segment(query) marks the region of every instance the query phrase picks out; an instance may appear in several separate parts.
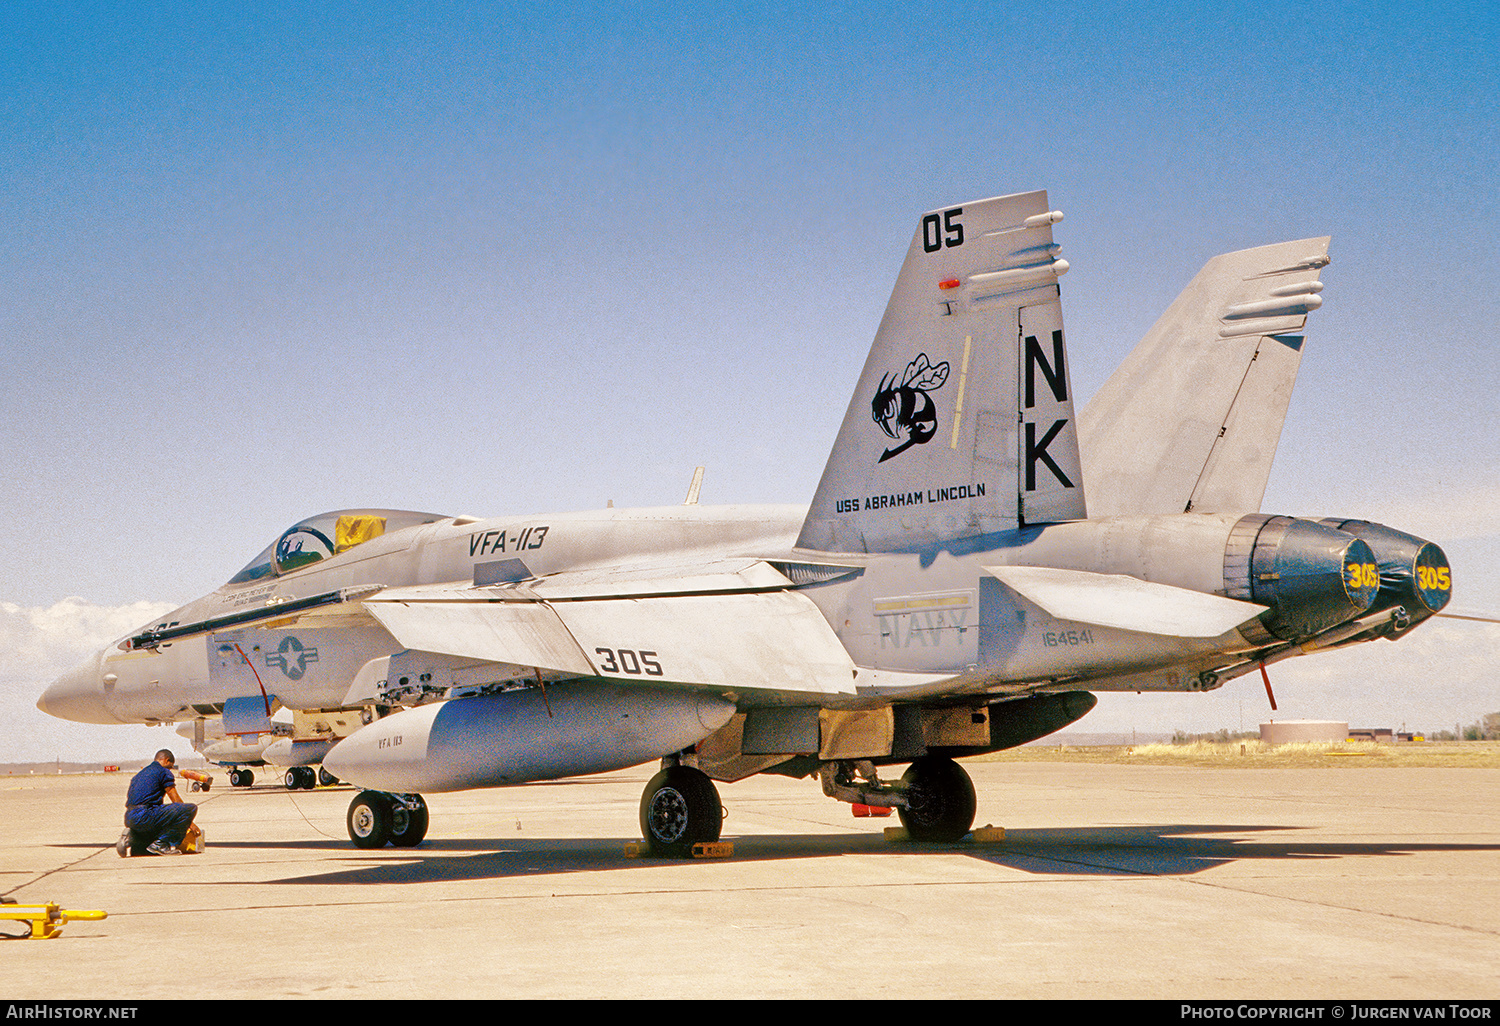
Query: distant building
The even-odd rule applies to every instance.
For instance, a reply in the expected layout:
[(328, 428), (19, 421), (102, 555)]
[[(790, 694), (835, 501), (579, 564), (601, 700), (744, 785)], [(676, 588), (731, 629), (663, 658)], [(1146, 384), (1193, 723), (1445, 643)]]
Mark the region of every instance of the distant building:
[(1260, 723), (1260, 734), (1262, 742), (1273, 744), (1308, 742), (1343, 741), (1352, 736), (1346, 721), (1287, 720)]
[(1272, 721), (1260, 724), (1261, 740), (1266, 743), (1275, 744), (1306, 742), (1351, 741), (1364, 741), (1381, 743), (1410, 742), (1416, 739), (1414, 733), (1382, 727), (1362, 728), (1351, 728), (1344, 721), (1288, 720), (1284, 721)]
[(1388, 728), (1351, 728), (1348, 733), (1349, 739), (1382, 743), (1409, 742), (1414, 740), (1415, 736), (1412, 732), (1398, 731)]

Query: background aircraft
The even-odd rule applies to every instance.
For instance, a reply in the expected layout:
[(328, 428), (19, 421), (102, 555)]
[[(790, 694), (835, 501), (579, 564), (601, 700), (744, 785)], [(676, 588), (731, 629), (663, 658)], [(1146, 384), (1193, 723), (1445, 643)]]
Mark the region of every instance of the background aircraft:
[[(418, 844), (427, 830), (426, 792), (512, 784), (663, 761), (641, 799), (641, 829), (654, 852), (677, 855), (719, 835), (722, 813), (715, 785), (763, 772), (818, 777), (826, 794), (848, 802), (895, 807), (916, 839), (956, 839), (973, 824), (974, 790), (955, 758), (1023, 744), (1085, 716), (1099, 691), (1203, 691), (1291, 656), (1402, 635), (1448, 602), (1452, 574), (1438, 546), (1377, 524), (1266, 515), (1258, 512), (1327, 255), (1326, 237), (1241, 251), (1210, 261), (1079, 417), (1074, 413), (1057, 278), (1067, 270), (1051, 231), (1060, 216), (1040, 191), (946, 207), (922, 216), (811, 507), (663, 507), (487, 519), (379, 509), (336, 511), (292, 525), (223, 587), (114, 644), (48, 688), (38, 707), (84, 722), (158, 722), (221, 714), (230, 733), (264, 729), (278, 704), (294, 710), (297, 738), (341, 739), (324, 760), (332, 773), (368, 788), (350, 803), (349, 836), (362, 847)], [(881, 779), (880, 767), (910, 763), (900, 782)]]
[(177, 733), (190, 741), (196, 751), (213, 764), (227, 768), (230, 786), (249, 787), (255, 780), (254, 768), (268, 766), (286, 769), (282, 780), (288, 789), (310, 789), (320, 783), (326, 786), (338, 783), (337, 778), (318, 765), (334, 743), (325, 738), (296, 739), (293, 724), (282, 709), (270, 722), (270, 730), (239, 734), (226, 734), (221, 717), (197, 718), (177, 728)]

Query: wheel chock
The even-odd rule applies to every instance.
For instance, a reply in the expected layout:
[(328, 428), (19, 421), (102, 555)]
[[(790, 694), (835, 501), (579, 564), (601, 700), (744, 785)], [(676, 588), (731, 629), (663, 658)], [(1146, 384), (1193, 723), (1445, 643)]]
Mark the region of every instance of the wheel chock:
[[(691, 857), (697, 859), (732, 857), (734, 851), (733, 842), (720, 841), (716, 842), (696, 842), (691, 849)], [(651, 854), (649, 846), (645, 841), (631, 841), (624, 846), (624, 855), (629, 858), (647, 857)]]
[[(983, 827), (976, 827), (966, 836), (972, 843), (992, 843), (1003, 842), (1005, 838), (1005, 827), (996, 827), (992, 825), (987, 825)], [(911, 840), (910, 835), (904, 827), (886, 827), (883, 832), (885, 841), (892, 843), (903, 842)]]
[(12, 920), (29, 922), (33, 939), (45, 939), (59, 936), (63, 926), (73, 920), (104, 920), (108, 914), (103, 911), (65, 910), (55, 903), (36, 904), (10, 904), (0, 905), (0, 920)]

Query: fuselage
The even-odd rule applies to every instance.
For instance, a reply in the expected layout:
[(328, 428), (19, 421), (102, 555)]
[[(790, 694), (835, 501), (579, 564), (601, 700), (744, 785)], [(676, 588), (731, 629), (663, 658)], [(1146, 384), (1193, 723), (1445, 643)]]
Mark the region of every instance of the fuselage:
[[(152, 628), (168, 628), (271, 607), (328, 592), (370, 585), (396, 587), (474, 580), (475, 566), (520, 558), (535, 575), (650, 560), (665, 562), (790, 551), (807, 509), (795, 506), (676, 507), (591, 511), (521, 517), (444, 517), (386, 533), (296, 569), (237, 579), (120, 638), (50, 685), (37, 704), (44, 712), (74, 721), (97, 723), (159, 723), (215, 714), (226, 697), (210, 680), (208, 647), (200, 636), (146, 648), (130, 648), (128, 639)], [(291, 709), (335, 708), (340, 704), (350, 683), (288, 664), (273, 667), (267, 689)], [(387, 648), (400, 648), (386, 635)]]
[[(393, 513), (430, 520), (360, 538), (360, 513), (328, 514), (292, 528), (230, 583), (111, 644), (48, 688), (37, 706), (55, 716), (95, 723), (166, 722), (220, 714), (227, 699), (257, 694), (293, 709), (329, 709), (351, 704), (350, 688), (369, 661), (401, 652), (403, 646), (378, 624), (325, 618), (317, 628), (273, 637), (265, 651), (238, 653), (253, 670), (230, 681), (206, 631), (146, 646), (131, 646), (131, 637), (255, 615), (261, 629), (278, 626), (265, 615), (296, 600), (362, 589), (481, 583), (498, 573), (544, 580), (562, 574), (641, 574), (656, 566), (665, 577), (692, 567), (737, 559), (770, 561), (815, 605), (855, 669), (851, 687), (806, 694), (729, 679), (709, 683), (740, 705), (807, 703), (830, 707), (876, 705), (938, 694), (981, 698), (1050, 690), (1197, 690), (1248, 669), (1258, 660), (1282, 657), (1377, 606), (1375, 557), (1364, 543), (1342, 532), (1297, 520), (1316, 535), (1316, 544), (1281, 542), (1304, 584), (1276, 599), (1236, 593), (1231, 566), (1238, 536), (1267, 518), (1188, 514), (1068, 522), (994, 534), (907, 553), (826, 553), (794, 547), (807, 510), (799, 506), (678, 506), (484, 519)], [(1075, 603), (1060, 607), (1003, 578), (1005, 567), (1052, 568), (1110, 587), (1150, 585), (1208, 596), (1224, 604), (1222, 630), (1155, 629), (1149, 608), (1135, 618), (1092, 618)], [(1270, 612), (1295, 625), (1275, 632), (1233, 629), (1239, 619), (1250, 621), (1279, 601), (1284, 608)], [(634, 647), (622, 671), (611, 654), (599, 674), (627, 680)], [(1176, 593), (1150, 592), (1137, 599), (1149, 604)], [(634, 662), (642, 684), (653, 669)], [(353, 539), (333, 540), (333, 523)]]

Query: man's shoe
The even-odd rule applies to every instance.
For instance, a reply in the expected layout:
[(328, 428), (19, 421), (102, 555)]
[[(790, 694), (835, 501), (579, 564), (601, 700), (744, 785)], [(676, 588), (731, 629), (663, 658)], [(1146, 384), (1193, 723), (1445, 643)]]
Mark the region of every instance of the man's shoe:
[(120, 837), (115, 846), (118, 855), (122, 858), (129, 857), (131, 849), (131, 831), (127, 828)]
[(175, 855), (180, 854), (177, 848), (162, 841), (158, 840), (153, 842), (149, 845), (147, 850), (149, 854), (159, 856)]

